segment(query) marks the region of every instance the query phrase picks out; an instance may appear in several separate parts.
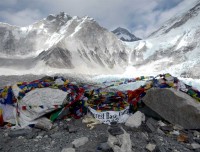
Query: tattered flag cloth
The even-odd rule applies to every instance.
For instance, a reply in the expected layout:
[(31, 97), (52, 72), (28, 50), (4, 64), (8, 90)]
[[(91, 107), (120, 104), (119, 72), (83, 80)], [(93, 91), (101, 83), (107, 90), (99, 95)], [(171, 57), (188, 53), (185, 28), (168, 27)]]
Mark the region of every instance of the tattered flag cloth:
[[(143, 76), (135, 78), (129, 79), (122, 79), (114, 81), (104, 81), (101, 85), (93, 84), (81, 84), (71, 83), (67, 80), (62, 77), (45, 77), (41, 79), (30, 82), (20, 82), (12, 86), (7, 86), (1, 89), (0, 90), (0, 125), (4, 124), (4, 122), (8, 122), (13, 123), (13, 118), (15, 119), (16, 125), (23, 127), (35, 123), (38, 118), (47, 114), (50, 120), (54, 121), (57, 119), (62, 119), (68, 117), (81, 118), (87, 111), (88, 107), (98, 112), (121, 111), (127, 108), (127, 106), (133, 107), (132, 110), (136, 110), (141, 100), (145, 95), (147, 90), (151, 89), (152, 87), (163, 88), (171, 88), (171, 87), (186, 93), (198, 101), (200, 101), (200, 92), (196, 89), (191, 86), (185, 84), (181, 81), (174, 77), (169, 74), (163, 74), (155, 77), (151, 76)], [(128, 90), (120, 91), (115, 88), (116, 86), (125, 85), (129, 83), (133, 83), (139, 81), (145, 81), (145, 84), (134, 90)], [(10, 109), (14, 109), (15, 112), (12, 119), (11, 116), (7, 117), (5, 112), (7, 107), (2, 105), (7, 105), (11, 106)]]

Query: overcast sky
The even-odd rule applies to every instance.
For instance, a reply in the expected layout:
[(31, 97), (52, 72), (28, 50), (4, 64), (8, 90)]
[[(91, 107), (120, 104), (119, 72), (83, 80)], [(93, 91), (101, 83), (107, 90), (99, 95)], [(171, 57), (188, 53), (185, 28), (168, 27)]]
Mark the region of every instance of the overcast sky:
[(101, 26), (105, 27), (110, 30), (112, 30), (119, 26), (127, 28), (137, 36), (142, 38), (146, 36), (155, 30), (166, 21), (166, 20), (185, 9), (190, 3), (197, 0), (0, 0), (0, 22), (4, 22), (20, 26), (25, 26), (37, 21), (38, 20), (46, 17), (50, 14), (57, 14), (62, 11), (63, 11), (72, 16), (79, 16), (81, 17), (86, 15), (94, 18)]

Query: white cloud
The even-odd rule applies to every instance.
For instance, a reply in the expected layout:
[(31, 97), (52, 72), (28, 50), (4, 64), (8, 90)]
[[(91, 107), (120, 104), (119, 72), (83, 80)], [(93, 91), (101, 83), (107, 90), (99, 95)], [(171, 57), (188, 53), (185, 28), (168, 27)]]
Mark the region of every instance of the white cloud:
[(42, 16), (39, 10), (24, 9), (24, 10), (19, 11), (15, 12), (9, 11), (0, 11), (0, 15), (5, 21), (6, 22), (10, 24), (15, 25), (26, 26), (32, 23), (37, 21), (39, 17), (40, 19)]
[[(145, 23), (145, 17), (149, 18), (148, 19), (148, 26), (145, 28), (141, 27), (140, 25), (136, 25), (134, 32), (137, 35), (142, 35), (144, 37), (148, 36), (151, 33), (156, 30), (161, 26), (169, 19), (177, 15), (186, 11), (191, 8), (194, 4), (196, 2), (200, 0), (193, 0), (187, 1), (189, 0), (183, 0), (183, 1), (176, 6), (177, 7), (172, 7), (172, 8), (164, 11), (160, 10), (158, 11), (152, 11), (149, 15), (145, 15), (143, 21), (144, 25)], [(157, 0), (159, 1), (161, 0)]]
[[(3, 1), (7, 6), (9, 3), (12, 8), (7, 7), (3, 7), (0, 12), (0, 18), (10, 23), (22, 26), (30, 24), (52, 13), (56, 14), (63, 11), (73, 16), (76, 15), (81, 17), (87, 15), (93, 18), (99, 22), (99, 24), (111, 30), (119, 26), (122, 26), (130, 29), (136, 36), (143, 37), (147, 35), (151, 32), (157, 29), (162, 23), (182, 10), (194, 1), (196, 0), (143, 0), (33, 0), (29, 1), (25, 0), (0, 0), (0, 6), (1, 8)], [(161, 7), (166, 5), (169, 6), (178, 2), (182, 1), (179, 5), (165, 10), (159, 9), (155, 9)], [(16, 3), (16, 8), (12, 5)]]

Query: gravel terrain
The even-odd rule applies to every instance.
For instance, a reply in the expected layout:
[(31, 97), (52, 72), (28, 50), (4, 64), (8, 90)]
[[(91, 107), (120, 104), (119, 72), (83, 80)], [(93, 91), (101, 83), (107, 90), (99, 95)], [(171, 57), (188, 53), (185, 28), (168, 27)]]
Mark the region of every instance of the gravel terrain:
[[(102, 124), (97, 125), (93, 130), (91, 130), (85, 126), (87, 125), (82, 123), (81, 119), (78, 120), (72, 119), (69, 121), (65, 121), (65, 120), (54, 123), (54, 127), (52, 130), (46, 131), (38, 129), (31, 129), (13, 130), (5, 129), (1, 128), (0, 132), (0, 151), (21, 152), (21, 151), (28, 152), (56, 152), (61, 151), (65, 148), (73, 147), (72, 143), (74, 139), (83, 137), (87, 137), (89, 140), (85, 145), (75, 148), (76, 152), (101, 152), (101, 150), (98, 150), (98, 146), (102, 143), (106, 142), (108, 138), (108, 130), (107, 132), (108, 125)], [(184, 151), (186, 152), (193, 151), (190, 145), (194, 142), (192, 131), (187, 131), (185, 132), (188, 137), (188, 141), (182, 142), (177, 141), (177, 136), (162, 132), (163, 131), (158, 131), (152, 132), (144, 122), (139, 128), (135, 129), (127, 127), (122, 124), (121, 125), (130, 135), (132, 143), (132, 150), (138, 152), (144, 152), (148, 151), (145, 147), (150, 143), (156, 145), (155, 151), (161, 152), (172, 151), (180, 151), (180, 152)], [(199, 137), (197, 141), (200, 141)]]

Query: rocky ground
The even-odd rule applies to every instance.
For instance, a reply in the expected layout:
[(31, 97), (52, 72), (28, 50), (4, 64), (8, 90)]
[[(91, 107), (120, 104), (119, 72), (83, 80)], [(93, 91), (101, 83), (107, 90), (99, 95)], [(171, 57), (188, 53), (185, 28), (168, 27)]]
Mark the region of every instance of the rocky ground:
[[(111, 139), (117, 140), (113, 142), (116, 147), (126, 148), (127, 147), (131, 147), (131, 151), (141, 152), (145, 151), (164, 152), (186, 152), (193, 151), (200, 152), (200, 134), (199, 130), (187, 130), (177, 125), (173, 125), (166, 122), (158, 116), (152, 113), (145, 117), (145, 121), (142, 121), (142, 119), (137, 119), (141, 123), (138, 128), (134, 126), (134, 120), (131, 125), (123, 124), (118, 124), (117, 127), (119, 129), (114, 129), (114, 132), (109, 130), (110, 126), (104, 124), (100, 124), (96, 125), (94, 129), (90, 130), (86, 125), (87, 124), (82, 123), (82, 119), (71, 119), (56, 121), (53, 125), (52, 130), (32, 129), (28, 128), (19, 130), (15, 130), (4, 127), (0, 128), (0, 151), (11, 152), (57, 152), (112, 152), (116, 152), (112, 146), (108, 144)], [(5, 77), (1, 77), (0, 86), (3, 86), (8, 84), (12, 84), (19, 81), (29, 81), (41, 78), (41, 76), (7, 76)], [(70, 80), (81, 81), (81, 79), (77, 77), (77, 78), (70, 77)], [(126, 132), (128, 136), (120, 136)], [(127, 141), (127, 145), (124, 145), (123, 141)], [(121, 132), (122, 128), (125, 131)], [(147, 113), (146, 109), (144, 113)]]
[[(8, 76), (0, 76), (0, 88), (2, 88), (4, 86), (12, 85), (18, 82), (29, 82), (35, 80), (40, 79), (46, 76), (44, 75), (18, 75), (20, 76), (16, 75), (12, 75)], [(69, 74), (63, 75), (55, 74), (55, 76), (62, 76), (68, 79), (72, 82), (72, 81), (76, 82), (80, 82), (84, 83), (91, 82), (91, 76), (89, 75), (79, 75), (81, 74), (75, 75)]]
[[(0, 132), (0, 151), (21, 152), (21, 151), (28, 152), (56, 152), (61, 151), (65, 152), (69, 151), (69, 147), (77, 152), (103, 152), (114, 151), (106, 143), (110, 135), (108, 131), (108, 125), (102, 124), (97, 125), (94, 129), (90, 130), (86, 125), (82, 123), (81, 119), (78, 120), (72, 119), (68, 120), (64, 120), (60, 121), (54, 123), (53, 129), (47, 131), (38, 129), (31, 129), (13, 130), (1, 128)], [(146, 118), (146, 122), (145, 120), (139, 128), (134, 128), (128, 127), (123, 124), (118, 124), (130, 135), (132, 151), (145, 151), (155, 151), (162, 152), (171, 151), (178, 152), (200, 151), (200, 132), (193, 130), (185, 130), (179, 126), (173, 126), (169, 124), (161, 122), (151, 118)], [(72, 142), (76, 139), (81, 139), (76, 143)]]

